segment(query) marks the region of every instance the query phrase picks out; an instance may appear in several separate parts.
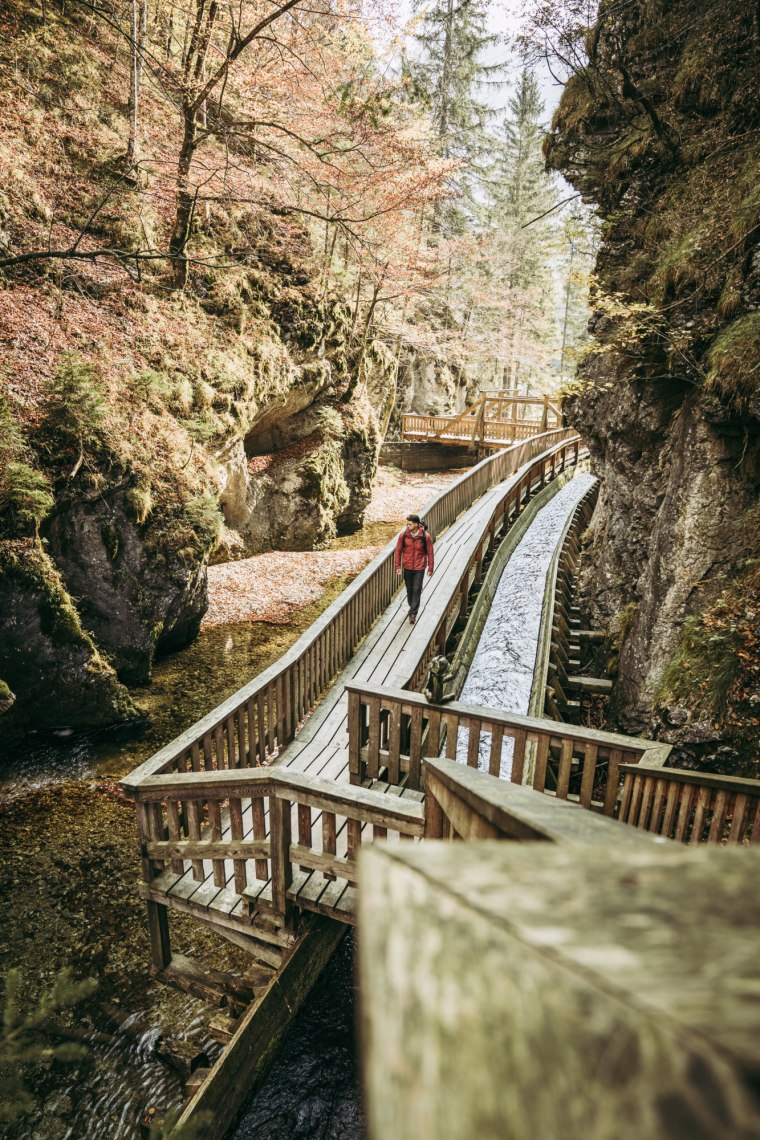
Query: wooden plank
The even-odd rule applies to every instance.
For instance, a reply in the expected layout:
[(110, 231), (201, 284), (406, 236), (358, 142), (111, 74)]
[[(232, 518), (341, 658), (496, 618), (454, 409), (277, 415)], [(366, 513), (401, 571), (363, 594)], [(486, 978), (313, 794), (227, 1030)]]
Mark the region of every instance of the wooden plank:
[[(176, 801), (170, 801), (167, 805), (167, 828), (170, 840), (176, 842), (180, 840), (181, 834), (179, 803)], [(184, 874), (184, 865), (181, 858), (172, 859), (171, 868), (176, 874)]]
[[(237, 798), (230, 798), (228, 807), (231, 833), (233, 840), (242, 841), (243, 837), (243, 820), (241, 799)], [(235, 889), (239, 893), (245, 890), (247, 883), (246, 862), (245, 858), (233, 858), (234, 877)]]
[(557, 780), (557, 785), (555, 794), (558, 799), (566, 799), (569, 791), (569, 785), (572, 768), (572, 760), (574, 744), (572, 740), (565, 739), (562, 743)]
[[(253, 837), (258, 841), (263, 841), (266, 836), (266, 810), (263, 796), (253, 796), (251, 802)], [(268, 881), (270, 877), (268, 861), (265, 859), (255, 860), (255, 874), (257, 879), (261, 881)]]
[(535, 790), (543, 792), (545, 788), (546, 775), (550, 741), (550, 737), (545, 731), (538, 736), (533, 781), (532, 785)]
[(732, 820), (727, 841), (730, 844), (738, 844), (743, 838), (745, 815), (748, 803), (748, 795), (741, 793), (736, 795), (736, 800), (734, 806)]
[[(512, 767), (510, 778), (512, 783), (522, 784), (524, 777), (524, 772), (525, 754), (527, 739), (527, 734), (524, 730), (517, 729), (512, 734), (514, 741), (514, 745)], [(504, 727), (495, 725), (491, 729), (493, 735), (500, 729)]]
[(271, 864), (272, 894), (274, 911), (288, 924), (292, 904), (288, 901), (288, 890), (292, 881), (292, 865), (290, 859), (291, 837), (291, 804), (287, 799), (271, 796), (269, 803), (271, 842)]
[[(660, 833), (667, 838), (671, 838), (674, 820), (679, 800), (679, 785), (675, 783), (670, 783), (668, 787), (664, 814), (662, 828)], [(626, 782), (629, 778), (628, 773), (626, 775)]]
[[(411, 715), (410, 742), (410, 754), (408, 780), (408, 785), (412, 788), (417, 789), (421, 788), (421, 767), (423, 720), (423, 708), (413, 707)], [(394, 783), (398, 783), (398, 777), (393, 780), (389, 771), (389, 779)]]
[(654, 787), (652, 807), (648, 830), (654, 834), (660, 834), (662, 814), (667, 785), (666, 781), (659, 777), (654, 780)]
[(691, 809), (695, 790), (689, 786), (681, 786), (678, 809), (678, 820), (675, 833), (675, 840), (678, 842), (683, 842), (691, 817)]
[(371, 779), (376, 779), (379, 775), (380, 727), (380, 698), (372, 696), (365, 702), (368, 710), (368, 736), (366, 774)]
[[(336, 818), (334, 812), (322, 811), (322, 849), (325, 854), (334, 856), (336, 853)], [(328, 875), (329, 879), (334, 876)]]
[(621, 748), (612, 748), (609, 757), (605, 790), (603, 812), (610, 817), (614, 815), (619, 789), (619, 775), (623, 752)]
[(348, 706), (349, 756), (349, 770), (352, 776), (360, 779), (361, 769), (360, 759), (361, 743), (361, 700), (358, 692), (350, 692), (347, 694)]
[(640, 808), (636, 825), (640, 830), (648, 830), (649, 815), (654, 792), (654, 780), (652, 776), (643, 776), (642, 796)]
[(496, 777), (500, 776), (503, 742), (503, 727), (496, 725), (491, 732), (491, 741), (489, 759), (489, 774)]
[[(402, 711), (399, 705), (393, 704), (389, 711), (390, 722), (389, 729), (388, 758), (388, 780), (393, 783), (398, 783), (400, 778), (400, 744)], [(419, 758), (416, 766), (417, 782), (415, 786), (419, 786)], [(414, 757), (414, 740), (411, 747), (411, 756)], [(417, 741), (417, 752), (420, 752), (420, 742)], [(422, 713), (420, 709), (420, 727)], [(412, 779), (411, 769), (410, 765), (410, 779)]]
[(598, 752), (598, 746), (594, 744), (587, 744), (584, 750), (583, 767), (579, 797), (580, 804), (585, 808), (589, 808), (592, 802)]
[(466, 723), (466, 729), (468, 732), (467, 757), (467, 766), (471, 768), (478, 768), (481, 725), (481, 720), (471, 718)]
[[(219, 801), (215, 799), (208, 799), (208, 811), (211, 833), (211, 843), (221, 843), (222, 835), (221, 810)], [(212, 859), (212, 868), (215, 886), (224, 887), (226, 883), (226, 877), (224, 863), (224, 857)]]
[(711, 790), (707, 788), (700, 788), (697, 793), (694, 819), (689, 841), (690, 845), (695, 845), (701, 841), (703, 824), (706, 810), (712, 794)]
[(184, 1110), (177, 1127), (190, 1128), (198, 1118), (203, 1118), (202, 1133), (205, 1140), (223, 1140), (245, 1100), (260, 1083), (280, 1040), (333, 953), (344, 933), (346, 926), (324, 919), (314, 919), (308, 932), (299, 939), (289, 957), (242, 1017), (229, 1046)]
[(728, 794), (725, 790), (721, 790), (716, 793), (712, 811), (712, 818), (710, 828), (707, 839), (707, 843), (718, 843), (722, 839), (725, 822), (725, 814)]
[[(198, 800), (192, 800), (187, 802), (185, 810), (187, 818), (188, 834), (190, 840), (199, 841), (201, 836), (200, 831), (200, 804)], [(205, 877), (205, 873), (202, 859), (195, 858), (192, 862), (192, 870), (194, 879), (201, 883)]]

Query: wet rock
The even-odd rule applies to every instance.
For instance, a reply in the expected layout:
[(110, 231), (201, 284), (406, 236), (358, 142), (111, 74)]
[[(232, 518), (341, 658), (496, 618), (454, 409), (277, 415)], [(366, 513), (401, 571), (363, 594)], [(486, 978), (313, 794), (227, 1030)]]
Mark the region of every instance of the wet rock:
[(48, 549), (77, 604), (83, 622), (101, 648), (107, 651), (122, 682), (129, 684), (146, 683), (150, 678), (153, 659), (157, 651), (181, 648), (196, 637), (207, 606), (206, 559), (201, 551), (186, 547), (173, 549), (170, 537), (161, 543), (160, 557), (150, 544), (151, 526), (136, 523), (122, 491), (87, 502), (76, 502), (55, 514), (45, 531)]
[(79, 616), (56, 569), (40, 544), (30, 539), (0, 542), (0, 673), (12, 687), (17, 699), (5, 713), (3, 725), (5, 739), (30, 727), (43, 731), (62, 726), (85, 728), (130, 721), (137, 718), (138, 712), (110, 665), (102, 658), (88, 633), (83, 629)]

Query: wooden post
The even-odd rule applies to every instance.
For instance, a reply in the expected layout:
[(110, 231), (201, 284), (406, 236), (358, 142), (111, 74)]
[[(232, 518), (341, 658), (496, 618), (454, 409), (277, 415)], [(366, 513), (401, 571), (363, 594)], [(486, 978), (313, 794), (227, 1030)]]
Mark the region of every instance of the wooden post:
[(151, 950), (151, 955), (154, 966), (161, 970), (166, 968), (170, 963), (172, 958), (167, 907), (151, 900), (146, 901)]
[(543, 398), (543, 407), (541, 425), (541, 433), (546, 433), (548, 426), (548, 410), (549, 399), (546, 394)]
[(291, 802), (273, 795), (270, 798), (270, 825), (272, 892), (274, 912), (282, 918), (287, 927), (290, 922), (292, 906), (287, 897), (287, 891), (292, 883), (292, 867), (290, 859), (291, 833)]

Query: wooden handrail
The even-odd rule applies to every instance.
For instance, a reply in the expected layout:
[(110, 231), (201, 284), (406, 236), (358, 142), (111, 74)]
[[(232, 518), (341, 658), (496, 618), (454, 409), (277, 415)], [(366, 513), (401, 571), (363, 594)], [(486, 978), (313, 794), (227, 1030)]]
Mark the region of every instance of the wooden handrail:
[(678, 769), (648, 770), (639, 766), (622, 765), (623, 786), (619, 819), (641, 830), (689, 844), (702, 843), (760, 843), (760, 781)]
[(533, 789), (501, 780), (451, 761), (440, 759), (425, 759), (425, 838), (540, 840), (568, 845), (639, 846), (643, 843), (662, 842), (601, 815), (582, 811), (577, 804), (536, 793)]
[[(393, 564), (395, 538), (383, 549), (282, 657), (134, 770), (123, 785), (133, 789), (142, 778), (162, 772), (198, 772), (216, 769), (251, 768), (274, 759), (295, 736), (306, 715), (313, 709), (330, 681), (342, 670), (377, 617), (386, 609), (400, 585)], [(517, 444), (482, 461), (431, 500), (423, 512), (431, 532), (436, 536), (485, 492), (524, 465), (528, 460), (579, 439), (573, 429), (561, 429)]]
[(526, 748), (529, 743), (536, 747), (531, 782), (535, 790), (546, 791), (548, 766), (555, 765), (553, 794), (562, 800), (574, 795), (585, 808), (597, 801), (606, 815), (613, 816), (617, 808), (620, 764), (648, 762), (650, 766), (664, 763), (670, 748), (648, 740), (454, 702), (441, 706), (431, 704), (419, 693), (350, 682), (346, 687), (349, 697), (349, 739), (352, 779), (358, 781), (377, 778), (419, 787), (424, 760), (439, 757), (444, 747), (447, 759), (456, 760), (458, 749), (464, 747), (469, 767), (478, 767), (482, 749), (488, 752), (488, 770), (491, 775), (500, 775), (504, 741), (513, 741), (511, 782), (523, 783), (526, 767)]

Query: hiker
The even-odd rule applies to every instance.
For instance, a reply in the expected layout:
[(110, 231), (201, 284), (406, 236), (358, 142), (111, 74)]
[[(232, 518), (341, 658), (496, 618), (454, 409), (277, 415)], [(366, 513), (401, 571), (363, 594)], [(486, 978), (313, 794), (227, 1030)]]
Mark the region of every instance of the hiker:
[(409, 610), (408, 619), (411, 625), (415, 623), (419, 607), (424, 575), (427, 566), (428, 576), (433, 574), (434, 562), (433, 541), (427, 531), (426, 525), (417, 514), (409, 514), (406, 519), (405, 529), (399, 534), (395, 550), (395, 565), (397, 575), (403, 574), (406, 587)]

